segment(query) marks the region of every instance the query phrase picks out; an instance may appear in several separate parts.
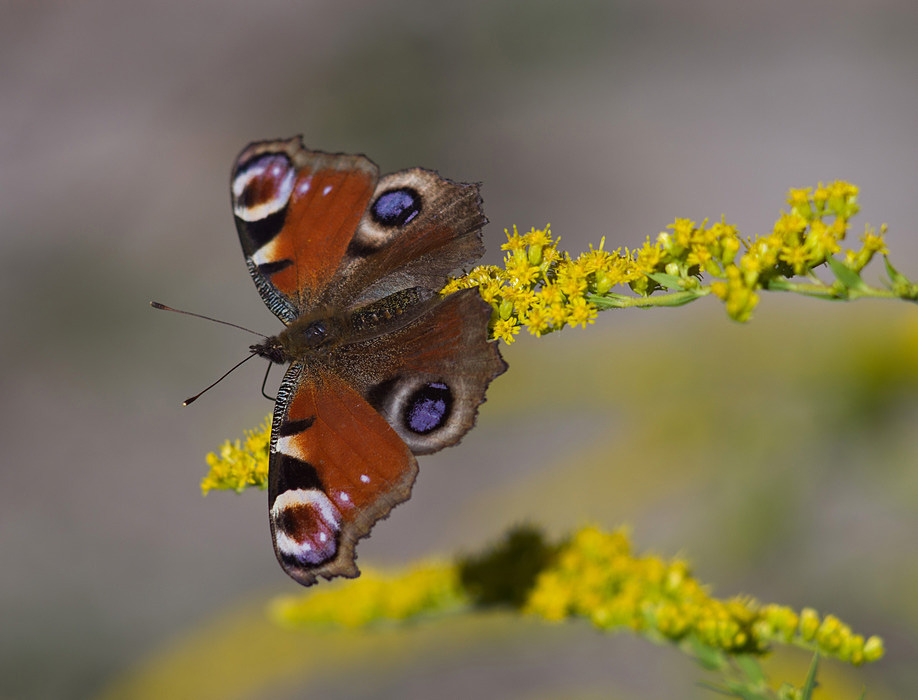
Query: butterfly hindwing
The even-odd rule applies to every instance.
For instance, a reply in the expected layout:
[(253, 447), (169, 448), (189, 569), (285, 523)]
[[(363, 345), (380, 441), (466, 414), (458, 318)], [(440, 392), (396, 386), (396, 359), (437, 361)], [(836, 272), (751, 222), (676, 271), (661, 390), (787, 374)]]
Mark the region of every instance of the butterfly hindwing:
[(328, 578), (340, 575), (350, 577), (358, 575), (353, 555), (356, 541), (367, 534), (374, 523), (387, 515), (391, 508), (407, 499), (417, 472), (417, 463), (410, 450), (376, 410), (341, 377), (295, 362), (287, 372), (278, 394), (273, 424), (269, 468), (269, 507), (272, 536), (278, 560), (290, 576), (306, 586), (314, 582), (317, 576)]
[[(492, 310), (475, 289), (468, 289), (428, 302), (429, 309), (408, 325), (365, 342), (353, 344), (337, 360), (345, 373), (408, 445), (414, 454), (429, 454), (456, 443), (474, 424), (478, 407), (483, 402), (488, 384), (507, 369), (495, 343), (488, 340), (488, 323)], [(365, 368), (373, 368), (373, 375), (368, 375)]]
[(507, 369), (494, 343), (487, 340), (487, 320), (492, 310), (472, 288), (424, 304), (425, 311), (407, 325), (367, 341), (357, 342), (333, 353), (315, 369), (295, 362), (282, 382), (275, 411), (269, 472), (269, 499), (275, 551), (283, 568), (300, 583), (312, 583), (316, 576), (357, 575), (353, 545), (396, 505), (408, 499), (418, 468), (413, 454), (428, 454), (458, 441), (473, 425), (488, 382)]

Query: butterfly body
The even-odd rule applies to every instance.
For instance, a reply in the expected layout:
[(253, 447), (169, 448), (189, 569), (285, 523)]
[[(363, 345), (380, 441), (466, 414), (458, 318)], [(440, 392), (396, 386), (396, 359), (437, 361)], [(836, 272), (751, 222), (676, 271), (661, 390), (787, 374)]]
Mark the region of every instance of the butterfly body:
[(450, 182), (427, 170), (412, 169), (379, 178), (376, 166), (365, 157), (309, 151), (298, 138), (252, 144), (236, 159), (231, 182), (233, 209), (248, 268), (263, 299), (287, 328), (250, 349), (277, 364), (291, 364), (278, 391), (273, 421), (269, 466), (269, 514), (275, 553), (284, 570), (301, 584), (310, 585), (317, 577), (356, 576), (354, 544), (396, 505), (408, 499), (417, 471), (416, 455), (434, 452), (459, 440), (471, 428), (488, 383), (507, 368), (494, 343), (487, 338), (491, 307), (471, 288), (442, 298), (438, 293), (452, 270), (475, 261), (483, 252), (480, 231), (485, 222), (476, 186)]

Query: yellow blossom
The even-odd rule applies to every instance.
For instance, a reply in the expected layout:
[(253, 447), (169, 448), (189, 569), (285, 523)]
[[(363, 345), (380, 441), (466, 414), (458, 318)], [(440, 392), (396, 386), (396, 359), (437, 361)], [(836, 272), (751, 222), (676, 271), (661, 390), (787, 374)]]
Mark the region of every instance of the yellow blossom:
[(513, 284), (519, 287), (531, 285), (536, 282), (541, 274), (540, 266), (532, 264), (527, 256), (515, 253), (508, 257), (506, 261), (506, 266), (507, 274)]
[(511, 343), (515, 340), (514, 336), (518, 334), (520, 328), (518, 320), (515, 317), (511, 316), (504, 319), (500, 319), (495, 322), (492, 332), (494, 338), (502, 340), (507, 343)]
[[(503, 248), (507, 251), (503, 269), (483, 265), (462, 278), (450, 281), (443, 293), (478, 285), (481, 296), (497, 310), (491, 327), (492, 337), (511, 339), (516, 326), (527, 325), (536, 336), (568, 326), (589, 325), (601, 309), (634, 306), (680, 305), (709, 294), (724, 301), (727, 314), (736, 321), (747, 321), (757, 304), (760, 290), (800, 291), (824, 298), (856, 298), (860, 296), (896, 296), (908, 299), (918, 298), (918, 287), (897, 271), (888, 291), (871, 289), (859, 278), (849, 275), (833, 284), (820, 283), (812, 271), (840, 253), (847, 268), (857, 275), (877, 252), (886, 252), (883, 226), (878, 234), (867, 228), (860, 250), (842, 248), (850, 217), (857, 212), (857, 188), (841, 181), (815, 187), (789, 190), (787, 199), (791, 210), (782, 212), (769, 233), (744, 239), (722, 218), (709, 225), (707, 218), (699, 224), (689, 218), (678, 218), (652, 243), (648, 236), (640, 249), (605, 251), (604, 242), (575, 257), (559, 250), (548, 226), (520, 235), (515, 226)], [(625, 295), (616, 286), (628, 287), (637, 297)], [(787, 283), (793, 277), (806, 278), (802, 283)], [(496, 322), (503, 321), (498, 332)]]
[(550, 310), (541, 303), (536, 303), (531, 306), (525, 315), (524, 320), (531, 334), (538, 337), (548, 330), (551, 324), (553, 317)]
[(526, 245), (542, 247), (548, 246), (552, 244), (552, 238), (550, 230), (550, 224), (547, 224), (545, 229), (540, 230), (534, 228), (524, 237)]
[(748, 596), (723, 600), (713, 599), (694, 577), (682, 559), (666, 560), (653, 556), (638, 556), (633, 553), (623, 532), (604, 533), (595, 528), (583, 528), (556, 555), (554, 563), (540, 574), (525, 606), (526, 611), (556, 622), (568, 617), (585, 617), (603, 630), (624, 626), (639, 632), (650, 630), (674, 642), (690, 636), (709, 647), (735, 653), (762, 653), (774, 642), (805, 644), (824, 654), (857, 664), (869, 659), (868, 649), (878, 658), (882, 653), (882, 641), (866, 641), (831, 615), (821, 621), (813, 610), (805, 609), (798, 615), (784, 606), (762, 605)]
[(567, 323), (574, 327), (581, 325), (584, 329), (589, 324), (594, 323), (597, 316), (597, 309), (582, 297), (578, 296), (570, 299), (566, 319)]
[(888, 251), (884, 237), (883, 230), (878, 234), (868, 228), (862, 238), (864, 245), (864, 249), (872, 253), (888, 254)]
[(648, 238), (643, 247), (634, 256), (635, 267), (642, 272), (651, 272), (657, 270), (661, 265), (663, 258), (663, 252), (662, 247), (658, 244), (651, 244)]
[(524, 250), (527, 244), (527, 243), (524, 237), (518, 234), (516, 226), (513, 226), (513, 234), (510, 234), (505, 228), (505, 234), (507, 235), (508, 239), (506, 243), (502, 244), (501, 249), (511, 251)]
[(201, 483), (201, 488), (204, 495), (215, 489), (233, 490), (240, 492), (251, 486), (263, 489), (267, 488), (268, 452), (271, 428), (270, 415), (261, 426), (251, 431), (245, 431), (245, 441), (225, 441), (217, 453), (210, 453), (205, 457), (210, 470)]

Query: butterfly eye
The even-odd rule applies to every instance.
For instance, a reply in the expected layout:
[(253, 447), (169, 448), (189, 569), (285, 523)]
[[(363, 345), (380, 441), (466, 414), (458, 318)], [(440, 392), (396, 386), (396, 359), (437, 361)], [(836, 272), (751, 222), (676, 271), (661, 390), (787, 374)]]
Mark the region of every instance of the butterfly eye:
[(234, 202), (234, 212), (240, 219), (250, 222), (259, 221), (283, 209), (289, 201), (294, 185), (295, 171), (288, 157), (282, 154), (265, 154), (254, 158), (240, 165), (234, 176), (232, 186)]
[(403, 226), (413, 220), (421, 212), (421, 198), (417, 191), (407, 187), (386, 191), (379, 196), (371, 206), (371, 213), (374, 221), (383, 226), (390, 227)]
[(452, 393), (447, 385), (441, 382), (433, 382), (422, 386), (413, 392), (408, 398), (405, 405), (404, 422), (407, 428), (416, 433), (424, 435), (442, 426), (448, 419), (452, 410), (453, 400)]

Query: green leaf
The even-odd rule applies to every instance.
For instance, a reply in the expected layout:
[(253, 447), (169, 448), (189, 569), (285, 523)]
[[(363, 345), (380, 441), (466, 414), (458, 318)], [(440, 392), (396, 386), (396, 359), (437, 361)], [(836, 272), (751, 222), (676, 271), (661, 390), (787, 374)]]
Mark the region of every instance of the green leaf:
[(766, 676), (759, 662), (754, 656), (747, 654), (739, 654), (734, 657), (734, 661), (749, 680), (756, 684), (764, 684), (766, 681)]
[(675, 307), (687, 304), (701, 297), (706, 295), (706, 293), (700, 293), (690, 290), (679, 292), (657, 297), (653, 297), (657, 300), (656, 306), (660, 306)]
[(717, 694), (729, 697), (736, 697), (736, 693), (730, 689), (707, 682), (703, 681), (698, 683), (700, 687)]
[(686, 640), (697, 663), (706, 669), (711, 670), (718, 670), (725, 667), (727, 661), (725, 653), (721, 650), (705, 644), (693, 637)]
[(819, 656), (818, 652), (814, 654), (813, 660), (810, 666), (804, 686), (801, 688), (803, 700), (811, 700), (814, 691), (816, 686), (816, 676), (818, 668)]
[(587, 301), (601, 309), (618, 308), (622, 308), (627, 305), (631, 305), (632, 300), (636, 297), (609, 292), (602, 294), (587, 294)]
[(891, 282), (896, 286), (903, 285), (903, 286), (911, 284), (909, 280), (895, 269), (890, 262), (888, 256), (884, 255), (884, 259), (886, 270)]
[(645, 273), (648, 277), (666, 289), (678, 291), (683, 290), (683, 281), (680, 277), (663, 273)]
[(668, 294), (645, 296), (630, 296), (608, 293), (602, 295), (596, 294), (587, 294), (587, 301), (601, 309), (618, 308), (645, 308), (669, 306), (679, 306), (687, 304), (710, 293), (710, 288), (699, 288), (701, 289), (675, 292)]
[(866, 285), (859, 274), (840, 261), (829, 255), (827, 262), (833, 274), (839, 282), (843, 285), (845, 289), (854, 290), (865, 289)]

